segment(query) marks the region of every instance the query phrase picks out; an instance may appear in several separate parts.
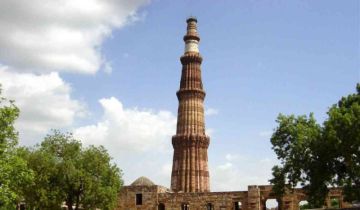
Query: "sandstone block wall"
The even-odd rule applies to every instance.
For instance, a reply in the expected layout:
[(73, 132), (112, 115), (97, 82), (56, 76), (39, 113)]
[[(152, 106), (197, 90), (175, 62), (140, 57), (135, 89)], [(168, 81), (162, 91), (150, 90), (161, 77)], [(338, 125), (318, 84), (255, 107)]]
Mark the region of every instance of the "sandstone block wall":
[[(165, 187), (155, 185), (151, 186), (125, 186), (121, 192), (119, 193), (118, 204), (115, 210), (158, 210), (159, 203), (165, 207), (165, 210), (182, 210), (182, 205), (188, 205), (190, 210), (208, 210), (208, 204), (211, 204), (212, 210), (235, 210), (235, 203), (239, 202), (239, 210), (266, 210), (266, 201), (269, 199), (276, 199), (276, 197), (270, 195), (272, 186), (268, 185), (260, 186), (253, 185), (248, 187), (248, 191), (218, 192), (194, 192), (176, 193)], [(298, 210), (300, 202), (308, 199), (301, 189), (295, 189), (294, 193), (290, 193), (283, 198), (283, 206), (285, 210)], [(343, 197), (341, 193), (341, 188), (331, 188), (328, 197), (328, 204), (324, 208), (330, 208), (330, 199), (338, 199), (342, 208), (346, 208), (351, 206), (351, 204), (343, 202)], [(136, 194), (142, 194), (142, 205), (136, 205)]]
[[(149, 210), (153, 210), (157, 209), (158, 203), (157, 204), (158, 190), (158, 186), (154, 185), (155, 186), (127, 186), (123, 188), (119, 194), (118, 200), (118, 204), (115, 210)], [(136, 194), (142, 194), (142, 205), (136, 205)]]
[(247, 192), (241, 191), (236, 191), (234, 192), (216, 192), (208, 193), (204, 192), (200, 193), (167, 193), (159, 194), (159, 202), (165, 205), (165, 210), (181, 210), (181, 205), (187, 204), (191, 210), (208, 210), (208, 205), (211, 204), (213, 209), (230, 210), (234, 210), (234, 202), (241, 202), (240, 208), (247, 209)]

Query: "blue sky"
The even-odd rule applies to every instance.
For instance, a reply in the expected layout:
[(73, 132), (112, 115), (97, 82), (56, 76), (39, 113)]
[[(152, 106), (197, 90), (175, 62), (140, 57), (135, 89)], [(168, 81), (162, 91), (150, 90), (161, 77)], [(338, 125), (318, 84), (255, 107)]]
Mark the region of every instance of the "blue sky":
[[(7, 1), (3, 3), (8, 12), (0, 20), (0, 26), (8, 30), (0, 38), (0, 81), (3, 85), (5, 97), (16, 99), (23, 114), (19, 119), (20, 145), (30, 145), (40, 141), (53, 128), (74, 132), (86, 144), (104, 144), (124, 173), (125, 184), (129, 184), (144, 174), (156, 183), (169, 187), (172, 156), (171, 137), (174, 133), (178, 103), (175, 93), (179, 88), (181, 69), (180, 57), (184, 50), (183, 37), (186, 31), (186, 17), (193, 13), (198, 19), (198, 33), (201, 38), (200, 53), (204, 58), (202, 69), (204, 88), (207, 93), (204, 104), (206, 110), (213, 110), (214, 114), (206, 115), (206, 126), (211, 137), (209, 160), (212, 190), (246, 190), (249, 184), (266, 184), (271, 177), (271, 167), (278, 162), (269, 142), (272, 130), (276, 127), (275, 120), (279, 113), (299, 115), (313, 113), (320, 124), (325, 120), (328, 108), (342, 97), (355, 92), (356, 83), (360, 82), (359, 61), (359, 1), (211, 1), (128, 1), (100, 3), (94, 0), (88, 2), (76, 1), (62, 5), (50, 5), (49, 11), (43, 15), (42, 0), (37, 0), (31, 7)], [(24, 17), (12, 19), (18, 13)], [(64, 8), (60, 13), (57, 7)], [(135, 128), (138, 124), (142, 129)]]

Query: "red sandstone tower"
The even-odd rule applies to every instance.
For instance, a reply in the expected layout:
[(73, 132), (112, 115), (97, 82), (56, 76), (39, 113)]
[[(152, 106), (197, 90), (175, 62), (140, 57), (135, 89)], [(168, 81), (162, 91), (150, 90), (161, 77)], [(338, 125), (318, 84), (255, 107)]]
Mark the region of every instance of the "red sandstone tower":
[(200, 39), (197, 33), (197, 20), (194, 16), (187, 19), (187, 33), (184, 37), (185, 47), (185, 53), (181, 56), (180, 60), (182, 64), (182, 73), (181, 77), (180, 88), (177, 92), (177, 96), (179, 101), (177, 125), (177, 132), (172, 138), (172, 142), (174, 150), (172, 174), (171, 179), (171, 189), (177, 192), (181, 191), (186, 192), (210, 192), (210, 186), (207, 149), (209, 148), (210, 139), (205, 133), (204, 113), (203, 102), (206, 94), (203, 88), (201, 73), (201, 64), (203, 59), (199, 54), (198, 44)]

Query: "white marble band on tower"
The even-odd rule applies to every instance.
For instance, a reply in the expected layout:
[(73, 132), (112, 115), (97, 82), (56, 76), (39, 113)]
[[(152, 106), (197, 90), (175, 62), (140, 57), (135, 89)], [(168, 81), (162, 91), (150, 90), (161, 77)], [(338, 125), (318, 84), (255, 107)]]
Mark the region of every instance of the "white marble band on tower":
[(187, 40), (185, 44), (185, 53), (188, 52), (194, 52), (199, 53), (199, 49), (198, 44), (199, 42), (196, 40)]
[(185, 44), (185, 53), (191, 52), (192, 53), (199, 53), (199, 42), (200, 38), (197, 34), (197, 19), (193, 16), (192, 16), (187, 19), (187, 33), (184, 38)]

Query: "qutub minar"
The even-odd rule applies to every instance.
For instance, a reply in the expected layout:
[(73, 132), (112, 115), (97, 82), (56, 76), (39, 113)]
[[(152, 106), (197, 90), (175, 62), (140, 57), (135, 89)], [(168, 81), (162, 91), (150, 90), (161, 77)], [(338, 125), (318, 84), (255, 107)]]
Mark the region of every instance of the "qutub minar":
[[(117, 206), (114, 210), (163, 210), (167, 209), (178, 210), (187, 210), (191, 209), (198, 210), (266, 210), (266, 201), (277, 197), (271, 195), (272, 185), (249, 185), (247, 191), (215, 192), (210, 192), (210, 180), (207, 149), (210, 143), (210, 139), (205, 133), (204, 111), (203, 104), (206, 95), (203, 87), (201, 73), (201, 64), (203, 60), (199, 53), (199, 45), (200, 38), (197, 32), (197, 20), (194, 16), (187, 18), (187, 32), (184, 37), (185, 47), (185, 51), (180, 60), (182, 64), (182, 69), (180, 87), (176, 94), (179, 100), (177, 128), (176, 134), (172, 138), (172, 144), (174, 149), (173, 164), (171, 178), (171, 189), (162, 186), (156, 185), (146, 177), (140, 177), (129, 186), (124, 186), (119, 194)], [(282, 205), (284, 210), (299, 210), (299, 202), (308, 200), (302, 189), (295, 189), (294, 192), (288, 192), (283, 199)], [(351, 204), (343, 202), (343, 197), (341, 193), (342, 188), (330, 188), (326, 208), (330, 208), (330, 199), (338, 199), (340, 207), (349, 207)]]
[(181, 56), (182, 70), (180, 88), (177, 92), (177, 96), (179, 101), (177, 128), (176, 135), (172, 137), (172, 142), (174, 150), (173, 165), (171, 179), (171, 189), (176, 192), (210, 192), (210, 186), (207, 150), (211, 139), (205, 135), (204, 108), (203, 103), (206, 94), (203, 88), (201, 73), (201, 64), (203, 59), (200, 55), (198, 45), (200, 38), (197, 33), (197, 19), (193, 17), (187, 18), (187, 32), (184, 37), (185, 47), (185, 53)]

